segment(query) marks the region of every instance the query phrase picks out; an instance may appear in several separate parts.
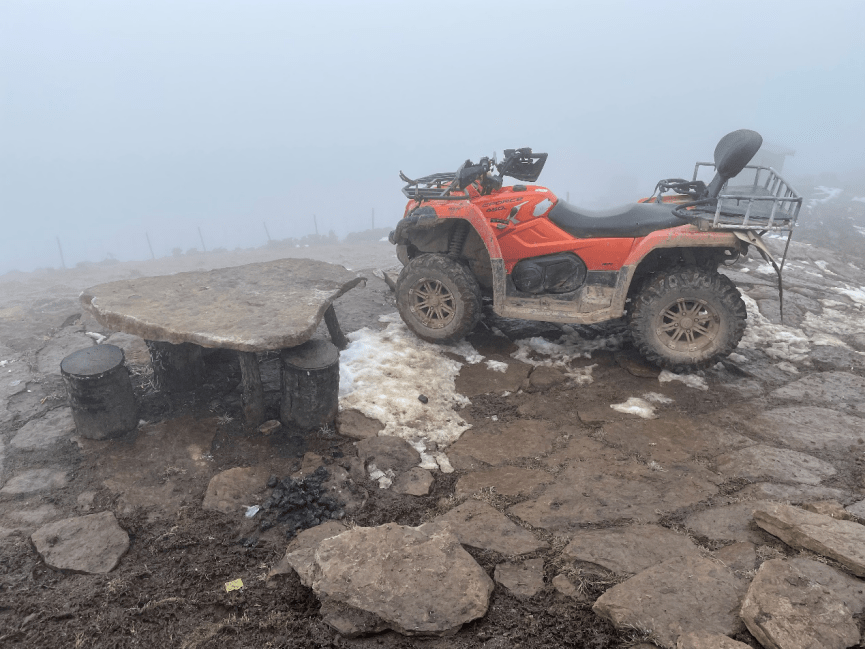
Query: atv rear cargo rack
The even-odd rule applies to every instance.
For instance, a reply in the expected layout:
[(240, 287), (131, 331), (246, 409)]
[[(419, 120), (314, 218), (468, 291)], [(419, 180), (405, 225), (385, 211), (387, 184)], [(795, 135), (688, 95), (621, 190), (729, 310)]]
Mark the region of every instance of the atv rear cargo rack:
[[(695, 206), (693, 211), (685, 212), (693, 217), (701, 213), (711, 215), (710, 227), (716, 229), (743, 229), (778, 232), (792, 232), (797, 222), (803, 199), (772, 167), (749, 165), (745, 169), (753, 170), (754, 177), (753, 184), (730, 186), (729, 181), (722, 189), (716, 200), (708, 204)], [(695, 166), (693, 181), (696, 181), (701, 166), (716, 169), (713, 163), (698, 162)]]

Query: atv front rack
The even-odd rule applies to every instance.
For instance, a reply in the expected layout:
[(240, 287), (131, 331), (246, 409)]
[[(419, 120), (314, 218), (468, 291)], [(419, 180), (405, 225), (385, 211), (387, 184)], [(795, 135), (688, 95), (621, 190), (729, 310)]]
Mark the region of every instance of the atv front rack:
[[(743, 229), (778, 232), (792, 232), (797, 222), (803, 199), (772, 167), (749, 165), (745, 169), (753, 170), (754, 177), (753, 184), (730, 186), (728, 182), (722, 189), (716, 200), (706, 201), (704, 205), (696, 205), (690, 210), (683, 212), (691, 216), (698, 216), (702, 213), (711, 215), (710, 227), (714, 229)], [(698, 162), (695, 166), (693, 180), (696, 181), (701, 167), (709, 167), (714, 171), (715, 167), (713, 163)]]

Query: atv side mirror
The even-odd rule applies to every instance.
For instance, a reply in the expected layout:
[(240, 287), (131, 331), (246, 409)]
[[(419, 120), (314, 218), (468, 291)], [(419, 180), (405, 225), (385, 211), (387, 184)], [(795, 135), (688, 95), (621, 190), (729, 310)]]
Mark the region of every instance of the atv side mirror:
[(745, 129), (741, 129), (725, 135), (719, 142), (714, 152), (714, 160), (717, 173), (706, 190), (706, 198), (716, 198), (727, 180), (739, 174), (751, 160), (759, 149), (762, 143), (762, 138), (757, 132)]

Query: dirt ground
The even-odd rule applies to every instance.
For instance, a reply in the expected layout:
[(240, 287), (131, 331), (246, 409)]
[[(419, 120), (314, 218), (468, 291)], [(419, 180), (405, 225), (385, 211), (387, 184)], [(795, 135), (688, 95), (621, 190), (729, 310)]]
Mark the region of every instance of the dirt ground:
[[(370, 271), (397, 265), (392, 247), (385, 243), (300, 249), (274, 249), (193, 255), (136, 263), (86, 266), (68, 270), (6, 275), (0, 279), (0, 342), (32, 367), (27, 389), (10, 396), (8, 410), (17, 416), (2, 425), (6, 460), (0, 463), (0, 479), (30, 468), (63, 467), (68, 481), (58, 488), (0, 500), (0, 646), (7, 647), (300, 647), (627, 647), (645, 640), (638, 631), (621, 632), (590, 611), (594, 599), (617, 581), (599, 574), (583, 580), (584, 596), (578, 599), (561, 596), (549, 583), (558, 571), (560, 540), (551, 537), (552, 548), (532, 555), (545, 559), (545, 587), (537, 596), (524, 600), (496, 587), (487, 614), (450, 638), (418, 639), (387, 633), (366, 638), (344, 639), (320, 620), (318, 599), (291, 574), (269, 588), (264, 577), (285, 552), (286, 535), (281, 525), (261, 533), (245, 518), (202, 510), (201, 503), (211, 477), (224, 469), (241, 466), (263, 467), (267, 473), (282, 479), (300, 468), (304, 453), (315, 452), (329, 463), (342, 464), (355, 453), (352, 441), (328, 430), (305, 435), (285, 429), (271, 436), (244, 432), (240, 422), (239, 370), (229, 354), (214, 354), (207, 359), (208, 377), (202, 390), (186, 396), (154, 393), (145, 376), (134, 377), (145, 426), (119, 440), (95, 441), (73, 437), (38, 450), (16, 451), (9, 446), (9, 438), (34, 416), (65, 404), (65, 391), (58, 375), (38, 371), (40, 349), (67, 330), (108, 333), (81, 312), (76, 299), (80, 289), (113, 279), (234, 265), (288, 256), (309, 256), (363, 271), (370, 281), (337, 301), (336, 310), (345, 331), (379, 326), (378, 315), (395, 311), (389, 287)], [(579, 427), (587, 436), (594, 433), (592, 422), (580, 422), (576, 407), (624, 401), (646, 382), (624, 371), (611, 352), (594, 353), (594, 384), (503, 396), (477, 395), (460, 415), (479, 428), (493, 415), (505, 423), (510, 418), (526, 418)], [(116, 569), (105, 575), (70, 574), (48, 569), (35, 550), (29, 534), (42, 523), (104, 509), (113, 512), (130, 538), (130, 548)], [(368, 503), (346, 522), (366, 526), (392, 522), (415, 526), (452, 507), (459, 472), (436, 475), (432, 492), (422, 498), (368, 487)], [(709, 393), (676, 387), (675, 415), (698, 426), (707, 414), (735, 408), (741, 420), (756, 414), (761, 406), (748, 393), (714, 385)], [(853, 492), (860, 487), (860, 467), (852, 463), (841, 469), (830, 485)], [(468, 549), (489, 575), (504, 558), (493, 552)], [(271, 415), (276, 413), (278, 394), (264, 371)], [(734, 480), (719, 486), (718, 500), (743, 485)], [(246, 586), (241, 591), (225, 592), (224, 583), (240, 578)], [(676, 528), (684, 512), (662, 518), (661, 524)], [(765, 543), (785, 553), (783, 544), (767, 537)], [(497, 322), (506, 334), (519, 323)], [(745, 633), (738, 640), (757, 646)], [(488, 353), (510, 353), (506, 346)], [(475, 339), (479, 349), (490, 340)]]

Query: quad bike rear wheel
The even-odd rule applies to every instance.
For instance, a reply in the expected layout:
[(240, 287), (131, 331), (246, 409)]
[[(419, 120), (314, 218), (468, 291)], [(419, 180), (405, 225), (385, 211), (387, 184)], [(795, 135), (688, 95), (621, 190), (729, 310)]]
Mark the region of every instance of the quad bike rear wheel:
[(451, 343), (462, 339), (474, 329), (481, 317), (481, 292), (478, 282), (469, 269), (454, 258), (438, 254), (423, 254), (413, 259), (402, 269), (396, 284), (396, 302), (401, 317), (408, 327), (423, 340), (436, 343)]
[(630, 325), (635, 346), (646, 359), (660, 367), (676, 371), (684, 371), (708, 367), (732, 352), (743, 336), (747, 315), (745, 305), (738, 290), (730, 279), (714, 271), (693, 267), (684, 267), (664, 272), (647, 282), (633, 300), (630, 316)]

